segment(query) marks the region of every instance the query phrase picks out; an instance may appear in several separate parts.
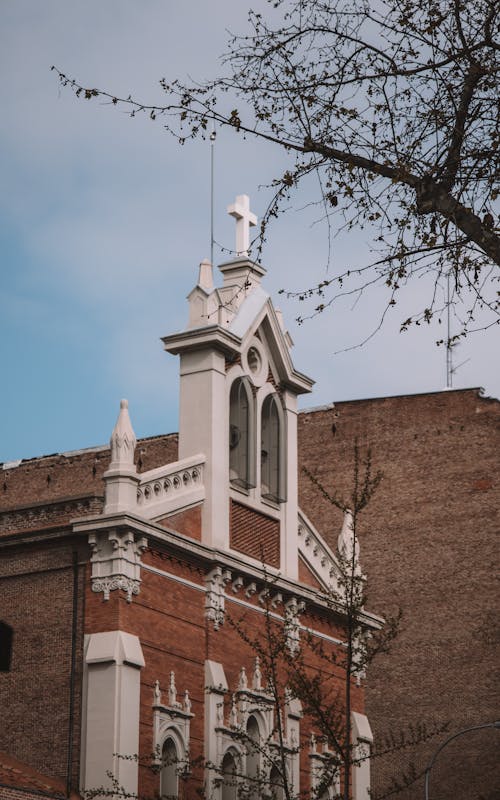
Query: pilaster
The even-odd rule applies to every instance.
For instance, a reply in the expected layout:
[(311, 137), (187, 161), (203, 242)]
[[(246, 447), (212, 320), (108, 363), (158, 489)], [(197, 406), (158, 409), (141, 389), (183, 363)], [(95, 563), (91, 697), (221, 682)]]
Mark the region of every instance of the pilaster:
[[(139, 637), (119, 630), (86, 635), (84, 646), (84, 690), (82, 716), (82, 758), (81, 763), (82, 791), (91, 792), (101, 789), (109, 797), (115, 787), (128, 796), (138, 794), (138, 763), (134, 756), (139, 755), (140, 670), (145, 664)], [(115, 785), (108, 772), (114, 777)]]

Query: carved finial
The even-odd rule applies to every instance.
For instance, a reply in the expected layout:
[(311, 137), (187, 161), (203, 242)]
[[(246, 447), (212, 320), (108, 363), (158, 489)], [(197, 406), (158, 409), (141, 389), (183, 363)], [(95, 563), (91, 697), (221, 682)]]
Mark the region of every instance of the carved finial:
[(262, 685), (262, 674), (260, 668), (260, 660), (258, 656), (255, 659), (255, 665), (254, 669), (252, 686), (254, 691), (261, 691)]
[(213, 282), (212, 263), (207, 259), (203, 259), (199, 266), (199, 272), (198, 285), (206, 290), (211, 290), (213, 287)]
[(238, 727), (238, 714), (235, 697), (233, 694), (229, 722), (231, 727), (235, 728)]
[(177, 703), (177, 692), (175, 682), (175, 675), (174, 671), (170, 671), (170, 679), (168, 695), (169, 700), (168, 703), (170, 707), (176, 707)]
[(134, 461), (134, 454), (137, 440), (131, 424), (128, 408), (128, 402), (125, 398), (120, 401), (120, 411), (110, 439), (111, 453), (111, 464), (114, 468), (119, 465), (133, 465)]
[(342, 558), (349, 562), (354, 558), (356, 572), (359, 572), (359, 543), (358, 539), (355, 535), (353, 515), (350, 509), (344, 510), (344, 516), (342, 528), (338, 538), (338, 551)]
[(161, 703), (161, 694), (159, 680), (156, 680), (154, 686), (154, 705), (160, 705)]
[(316, 738), (314, 733), (311, 733), (310, 740), (310, 747), (311, 753), (316, 753), (317, 749)]
[(217, 703), (216, 709), (217, 723), (219, 726), (223, 726), (224, 722), (224, 706), (223, 702), (219, 702), (221, 703)]
[(190, 699), (188, 690), (186, 688), (184, 696), (184, 711), (187, 713), (191, 713), (192, 704)]
[(241, 690), (246, 690), (248, 686), (248, 682), (245, 667), (241, 667), (239, 678), (238, 689)]

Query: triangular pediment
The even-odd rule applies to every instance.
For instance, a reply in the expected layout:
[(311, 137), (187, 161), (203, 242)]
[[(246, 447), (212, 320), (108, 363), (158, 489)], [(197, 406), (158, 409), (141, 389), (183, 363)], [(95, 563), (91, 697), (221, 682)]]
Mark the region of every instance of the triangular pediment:
[(276, 382), (293, 387), (296, 393), (302, 393), (310, 391), (314, 383), (312, 379), (295, 369), (290, 354), (291, 340), (287, 332), (283, 328), (277, 313), (269, 296), (261, 287), (255, 287), (241, 305), (229, 328), (231, 332), (239, 337), (241, 341), (241, 351), (245, 350), (254, 336), (260, 339), (268, 354), (273, 377)]

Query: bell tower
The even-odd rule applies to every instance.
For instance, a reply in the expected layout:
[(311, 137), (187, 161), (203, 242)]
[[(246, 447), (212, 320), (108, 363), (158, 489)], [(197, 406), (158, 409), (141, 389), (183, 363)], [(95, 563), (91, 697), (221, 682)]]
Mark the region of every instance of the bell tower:
[(250, 212), (248, 196), (240, 195), (227, 211), (236, 218), (236, 257), (218, 266), (223, 278), (222, 286), (214, 287), (211, 262), (201, 261), (198, 282), (188, 296), (189, 322), (185, 331), (163, 338), (165, 350), (180, 356), (179, 459), (202, 453), (205, 457), (205, 496), (202, 513), (202, 542), (217, 549), (233, 551), (293, 578), (297, 578), (297, 395), (311, 390), (314, 381), (294, 369), (290, 354), (292, 340), (284, 328), (281, 315), (261, 285), (267, 271), (248, 257), (249, 229), (258, 219)]

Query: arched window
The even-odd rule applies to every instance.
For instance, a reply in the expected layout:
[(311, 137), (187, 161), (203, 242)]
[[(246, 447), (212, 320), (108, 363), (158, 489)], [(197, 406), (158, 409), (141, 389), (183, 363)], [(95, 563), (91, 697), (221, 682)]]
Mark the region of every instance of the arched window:
[(230, 750), (225, 755), (222, 764), (222, 777), (221, 800), (237, 800), (237, 772), (236, 761), (234, 755)]
[(229, 432), (229, 460), (230, 482), (245, 489), (255, 486), (253, 459), (254, 450), (252, 433), (254, 428), (253, 397), (249, 380), (245, 378), (239, 378), (232, 383), (230, 394)]
[(6, 623), (0, 621), (0, 672), (6, 672), (10, 671), (12, 654), (13, 632), (13, 628)]
[(249, 792), (249, 796), (252, 800), (256, 800), (261, 797), (260, 774), (260, 733), (258, 723), (254, 716), (250, 716), (247, 723), (246, 730), (247, 740), (246, 747), (247, 751), (246, 766), (246, 773), (248, 781)]
[(266, 397), (262, 405), (261, 424), (261, 491), (262, 497), (276, 502), (283, 502), (285, 498), (284, 460), (283, 455), (284, 442), (283, 419), (282, 412), (277, 395), (271, 394)]
[(279, 769), (274, 765), (272, 768), (270, 773), (269, 784), (270, 793), (272, 800), (283, 800), (284, 796), (284, 792), (283, 781), (282, 776)]
[(172, 738), (167, 738), (162, 749), (162, 760), (160, 782), (160, 791), (162, 800), (177, 800), (178, 796), (178, 776), (177, 772), (178, 760), (178, 755), (176, 745)]

